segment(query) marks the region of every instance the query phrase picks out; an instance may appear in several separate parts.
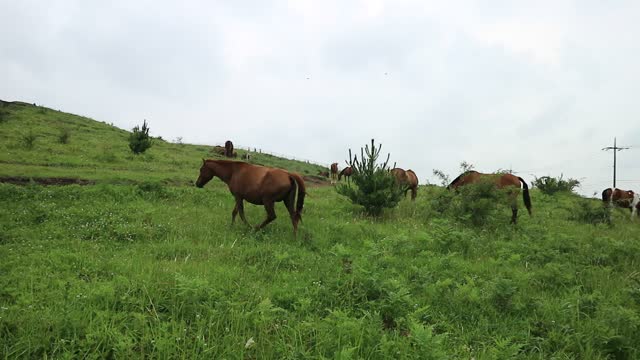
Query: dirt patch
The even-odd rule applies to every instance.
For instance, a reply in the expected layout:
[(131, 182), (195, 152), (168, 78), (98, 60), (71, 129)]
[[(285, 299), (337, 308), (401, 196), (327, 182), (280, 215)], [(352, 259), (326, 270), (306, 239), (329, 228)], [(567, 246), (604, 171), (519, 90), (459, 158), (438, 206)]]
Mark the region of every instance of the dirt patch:
[(311, 186), (327, 186), (331, 185), (329, 179), (326, 178), (321, 176), (310, 175), (307, 175), (303, 176), (303, 180), (304, 180), (306, 185)]
[(58, 178), (56, 177), (42, 178), (14, 177), (0, 177), (0, 182), (5, 183), (9, 183), (19, 185), (27, 185), (31, 183), (31, 181), (41, 185), (71, 185), (75, 184), (80, 185), (91, 185), (95, 184), (95, 181), (85, 179), (69, 178)]

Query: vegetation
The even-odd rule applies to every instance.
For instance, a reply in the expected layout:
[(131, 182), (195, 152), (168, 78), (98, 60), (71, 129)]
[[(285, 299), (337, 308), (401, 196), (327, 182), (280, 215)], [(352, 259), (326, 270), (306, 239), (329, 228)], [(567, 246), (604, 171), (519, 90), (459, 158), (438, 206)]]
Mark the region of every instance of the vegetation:
[(564, 180), (562, 175), (558, 178), (548, 176), (544, 176), (539, 178), (535, 178), (533, 182), (533, 186), (537, 187), (540, 191), (546, 194), (550, 195), (554, 194), (558, 192), (572, 192), (576, 188), (580, 186), (580, 182), (576, 179), (572, 179)]
[[(80, 116), (43, 108), (23, 103), (5, 103), (4, 109), (10, 114), (6, 122), (0, 123), (0, 176), (44, 178), (51, 177), (73, 177), (114, 184), (133, 183), (150, 180), (173, 184), (192, 184), (196, 177), (203, 158), (223, 159), (211, 151), (211, 147), (200, 145), (185, 144), (181, 145), (163, 141), (155, 140), (154, 145), (143, 154), (133, 155), (128, 146), (128, 140), (131, 133), (103, 122), (96, 121)], [(315, 175), (323, 167), (299, 161), (293, 161), (262, 153), (252, 153), (251, 163), (282, 168), (305, 175)], [(30, 131), (37, 136), (35, 151), (25, 151), (21, 135)], [(68, 128), (74, 138), (67, 144), (60, 144), (59, 138), (59, 128)], [(238, 160), (247, 152), (238, 149)]]
[(58, 142), (61, 144), (66, 144), (68, 143), (70, 139), (71, 133), (69, 129), (65, 127), (66, 128), (61, 128), (58, 135)]
[[(599, 200), (585, 199), (567, 191), (548, 195), (536, 189), (531, 190), (536, 216), (522, 216), (517, 226), (509, 225), (510, 208), (494, 202), (479, 226), (461, 216), (462, 198), (438, 186), (422, 187), (415, 202), (406, 199), (374, 221), (331, 187), (311, 187), (297, 242), (292, 238), (290, 220), (283, 215), (259, 233), (242, 226), (230, 226), (230, 213), (234, 202), (225, 186), (215, 179), (203, 190), (166, 179), (193, 179), (205, 147), (157, 142), (141, 159), (128, 153), (126, 131), (50, 110), (44, 113), (49, 118), (70, 120), (75, 141), (63, 146), (56, 141), (56, 134), (37, 109), (24, 106), (0, 126), (1, 176), (12, 176), (22, 170), (34, 177), (50, 176), (52, 167), (66, 177), (91, 166), (96, 186), (0, 185), (0, 358), (156, 358), (319, 359), (323, 358), (404, 359), (631, 359), (640, 358), (640, 275), (636, 267), (640, 260), (640, 221), (630, 221), (628, 210), (613, 209), (608, 225), (577, 214), (587, 205), (593, 213), (604, 208)], [(15, 147), (17, 125), (27, 123), (40, 138), (34, 152)], [(94, 157), (109, 139), (117, 162), (104, 164)], [(263, 207), (245, 205), (248, 220), (255, 224), (264, 218)], [(281, 159), (272, 159), (287, 169), (308, 165)], [(481, 195), (468, 205), (477, 210)], [(167, 158), (180, 159), (173, 168)]]
[(396, 206), (403, 197), (404, 190), (396, 183), (395, 177), (389, 171), (388, 163), (390, 154), (388, 154), (387, 159), (384, 163), (380, 164), (377, 163), (381, 149), (381, 143), (376, 150), (373, 138), (370, 149), (368, 145), (361, 149), (360, 160), (356, 155), (353, 159), (349, 149), (350, 164), (353, 168), (352, 181), (355, 186), (347, 185), (338, 185), (335, 190), (340, 194), (347, 197), (355, 204), (363, 206), (366, 213), (375, 216), (379, 216), (385, 208), (392, 208)]
[(137, 124), (132, 130), (132, 132), (129, 137), (129, 146), (131, 150), (134, 154), (141, 154), (145, 152), (149, 148), (152, 146), (152, 139), (149, 135), (149, 128), (145, 120), (141, 128)]

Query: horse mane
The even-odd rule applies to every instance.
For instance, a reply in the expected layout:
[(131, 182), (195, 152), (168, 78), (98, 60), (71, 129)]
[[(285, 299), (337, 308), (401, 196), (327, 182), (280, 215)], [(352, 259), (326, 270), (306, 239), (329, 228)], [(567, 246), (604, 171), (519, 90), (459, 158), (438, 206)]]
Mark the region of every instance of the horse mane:
[(454, 185), (458, 182), (465, 176), (472, 172), (476, 172), (473, 170), (467, 170), (454, 179), (447, 187), (448, 188), (449, 188)]

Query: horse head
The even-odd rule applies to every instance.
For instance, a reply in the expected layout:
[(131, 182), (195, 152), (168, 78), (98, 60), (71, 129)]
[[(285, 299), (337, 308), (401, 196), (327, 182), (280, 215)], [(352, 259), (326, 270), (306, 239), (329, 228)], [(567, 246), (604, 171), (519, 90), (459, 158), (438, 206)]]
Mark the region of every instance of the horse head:
[(214, 170), (207, 166), (207, 163), (205, 159), (202, 159), (203, 163), (200, 169), (200, 173), (198, 178), (195, 184), (198, 188), (201, 188), (207, 183), (216, 175), (214, 171)]

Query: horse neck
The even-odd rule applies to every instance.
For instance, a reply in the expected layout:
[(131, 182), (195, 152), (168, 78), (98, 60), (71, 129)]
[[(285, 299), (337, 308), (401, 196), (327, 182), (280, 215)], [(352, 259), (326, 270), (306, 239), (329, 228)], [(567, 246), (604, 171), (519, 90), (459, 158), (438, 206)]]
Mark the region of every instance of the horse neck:
[(225, 163), (213, 161), (208, 162), (208, 166), (214, 171), (215, 175), (220, 178), (223, 182), (228, 183), (231, 179), (233, 172), (233, 163)]

